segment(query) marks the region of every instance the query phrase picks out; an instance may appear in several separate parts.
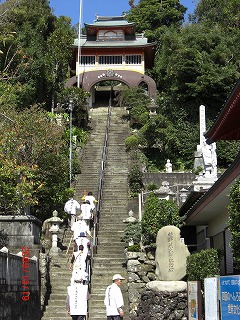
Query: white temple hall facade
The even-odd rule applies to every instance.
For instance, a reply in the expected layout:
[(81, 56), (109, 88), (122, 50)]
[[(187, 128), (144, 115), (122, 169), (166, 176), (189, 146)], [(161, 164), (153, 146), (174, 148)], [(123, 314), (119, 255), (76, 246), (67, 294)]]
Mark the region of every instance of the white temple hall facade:
[(131, 23), (127, 22), (124, 16), (110, 17), (97, 16), (93, 24), (85, 24), (86, 35), (82, 35), (77, 39), (75, 39), (73, 47), (76, 60), (76, 75), (67, 81), (66, 87), (78, 85), (90, 94), (89, 106), (92, 107), (95, 102), (95, 95), (98, 84), (104, 81), (118, 81), (123, 85), (130, 87), (136, 87), (141, 86), (147, 91), (149, 96), (154, 100), (156, 96), (156, 85), (154, 80), (145, 74), (145, 69), (153, 67), (156, 43), (149, 43), (144, 34), (135, 34), (135, 23)]

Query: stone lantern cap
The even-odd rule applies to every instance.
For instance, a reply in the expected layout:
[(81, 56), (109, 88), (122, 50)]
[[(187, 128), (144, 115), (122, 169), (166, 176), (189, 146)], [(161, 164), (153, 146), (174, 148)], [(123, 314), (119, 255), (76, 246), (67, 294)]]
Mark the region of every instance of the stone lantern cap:
[(52, 217), (48, 219), (48, 223), (52, 224), (51, 225), (50, 231), (52, 232), (60, 230), (59, 229), (60, 224), (63, 222), (63, 219), (61, 219), (58, 217), (58, 213), (55, 209), (53, 212), (53, 217)]

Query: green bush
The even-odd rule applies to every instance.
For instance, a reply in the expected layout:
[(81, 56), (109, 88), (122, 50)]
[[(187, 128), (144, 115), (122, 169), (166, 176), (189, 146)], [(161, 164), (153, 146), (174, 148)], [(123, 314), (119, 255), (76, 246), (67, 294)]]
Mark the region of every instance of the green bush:
[(159, 188), (157, 184), (153, 183), (151, 183), (147, 185), (147, 190), (149, 191), (153, 191), (158, 189)]
[(127, 137), (125, 141), (125, 147), (127, 152), (131, 151), (132, 150), (136, 150), (138, 147), (138, 138), (134, 135), (130, 135), (132, 136)]
[(132, 197), (137, 196), (138, 193), (140, 193), (143, 187), (143, 182), (142, 180), (143, 174), (140, 169), (138, 165), (134, 165), (131, 169), (129, 175), (128, 174), (128, 179), (130, 191)]
[(178, 212), (178, 208), (176, 204), (171, 200), (165, 200), (159, 199), (152, 191), (147, 197), (144, 209), (142, 220), (143, 244), (148, 244), (155, 243), (158, 231), (163, 227), (169, 225), (173, 225), (179, 227), (180, 225), (180, 218)]
[(127, 250), (129, 251), (127, 252), (140, 252), (141, 250), (140, 245), (138, 244), (134, 244), (136, 245), (129, 246)]
[(208, 277), (212, 277), (220, 274), (220, 260), (219, 256), (218, 251), (217, 249), (207, 249), (191, 255), (187, 257), (187, 277), (189, 281), (202, 281), (202, 287), (204, 283), (204, 279)]
[(229, 196), (230, 200), (230, 203), (228, 207), (229, 215), (229, 227), (232, 235), (230, 245), (232, 249), (234, 266), (234, 273), (237, 274), (240, 272), (240, 223), (239, 225), (240, 217), (240, 180), (238, 179), (231, 188)]
[(123, 236), (121, 237), (121, 241), (128, 243), (131, 241), (135, 242), (133, 243), (138, 245), (141, 240), (142, 229), (141, 228), (141, 223), (137, 222), (130, 222), (125, 226)]

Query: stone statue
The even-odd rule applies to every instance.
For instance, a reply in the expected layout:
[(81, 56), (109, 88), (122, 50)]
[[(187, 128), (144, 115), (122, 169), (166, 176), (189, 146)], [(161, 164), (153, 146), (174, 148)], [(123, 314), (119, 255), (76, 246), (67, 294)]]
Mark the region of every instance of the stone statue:
[(137, 220), (134, 216), (133, 217), (134, 213), (131, 209), (128, 214), (129, 214), (129, 217), (126, 219), (122, 221), (126, 223), (132, 222), (136, 222)]
[(203, 165), (203, 171), (205, 175), (206, 178), (211, 177), (216, 178), (217, 176), (217, 164), (216, 147), (216, 143), (212, 143), (211, 145), (207, 145), (206, 141), (207, 140), (203, 141), (202, 149)]
[(205, 107), (205, 106), (201, 105), (199, 109), (200, 129), (200, 143), (197, 147), (197, 151), (195, 152), (194, 169), (197, 170), (200, 168), (202, 168), (201, 176), (199, 176), (199, 179), (205, 178), (207, 180), (211, 180), (214, 182), (217, 178), (217, 162), (216, 147), (216, 143), (213, 143), (210, 145), (207, 144), (204, 134), (206, 131)]
[(165, 165), (166, 171), (168, 173), (172, 173), (172, 165), (169, 159), (168, 159)]

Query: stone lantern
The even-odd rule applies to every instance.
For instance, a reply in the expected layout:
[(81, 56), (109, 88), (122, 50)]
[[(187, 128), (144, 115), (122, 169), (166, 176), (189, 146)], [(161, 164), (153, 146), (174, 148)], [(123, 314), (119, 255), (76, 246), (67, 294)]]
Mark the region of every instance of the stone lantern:
[(58, 217), (58, 213), (55, 209), (53, 212), (53, 217), (49, 219), (48, 220), (48, 224), (49, 222), (51, 226), (49, 230), (51, 232), (52, 236), (52, 246), (50, 250), (50, 253), (54, 255), (54, 254), (58, 254), (59, 249), (58, 249), (57, 245), (58, 233), (60, 228), (60, 224), (64, 221)]

